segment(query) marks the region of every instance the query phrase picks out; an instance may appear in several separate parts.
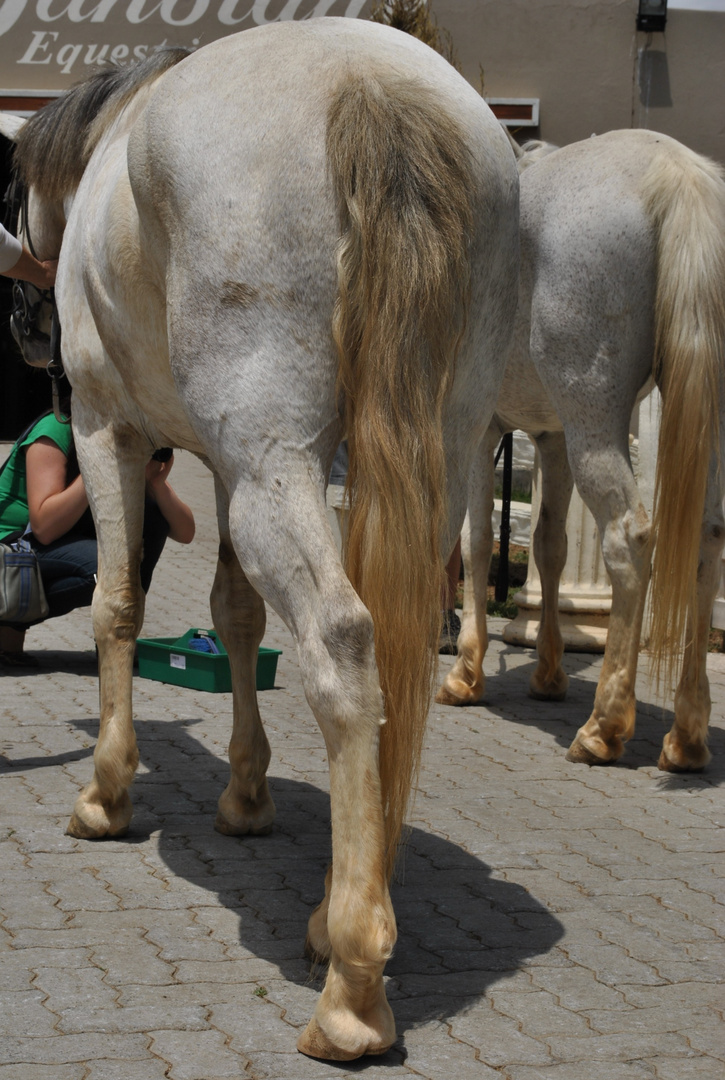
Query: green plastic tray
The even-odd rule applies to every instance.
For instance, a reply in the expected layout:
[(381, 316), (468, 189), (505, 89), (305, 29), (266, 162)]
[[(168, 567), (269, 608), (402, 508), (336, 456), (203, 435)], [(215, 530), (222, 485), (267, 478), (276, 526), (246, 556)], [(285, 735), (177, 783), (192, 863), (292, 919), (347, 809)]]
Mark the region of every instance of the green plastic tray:
[[(167, 637), (147, 639), (139, 638), (137, 642), (139, 673), (140, 677), (171, 684), (214, 693), (231, 692), (232, 687), (230, 666), (227, 653), (221, 641), (213, 631), (202, 631), (214, 640), (220, 651), (218, 655), (198, 652), (188, 647), (189, 639), (198, 632), (198, 628), (190, 628), (181, 638)], [(257, 690), (270, 689), (274, 687), (279, 650), (260, 647), (257, 660), (256, 683)]]

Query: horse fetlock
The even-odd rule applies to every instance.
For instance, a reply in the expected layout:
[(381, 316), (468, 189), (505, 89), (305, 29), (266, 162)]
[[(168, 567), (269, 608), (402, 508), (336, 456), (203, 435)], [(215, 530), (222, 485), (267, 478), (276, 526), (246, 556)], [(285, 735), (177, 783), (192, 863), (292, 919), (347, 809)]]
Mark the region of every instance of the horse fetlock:
[(437, 703), (451, 706), (464, 706), (478, 703), (482, 700), (485, 692), (485, 677), (482, 672), (477, 677), (465, 667), (461, 673), (458, 664), (449, 672), (437, 693), (435, 699)]
[(132, 732), (131, 741), (110, 737), (97, 745), (94, 755), (94, 781), (100, 801), (115, 804), (131, 786), (139, 763), (139, 754), (135, 739)]
[(674, 729), (666, 735), (658, 762), (658, 768), (663, 771), (674, 772), (695, 772), (703, 770), (711, 759), (711, 755), (704, 742), (688, 742)]
[(106, 837), (118, 837), (126, 833), (132, 817), (132, 805), (128, 792), (124, 791), (114, 800), (103, 799), (89, 790), (80, 794), (77, 800), (66, 831), (67, 835), (82, 839), (100, 839)]
[(225, 835), (264, 835), (271, 832), (276, 811), (275, 805), (269, 792), (266, 779), (259, 786), (254, 799), (245, 796), (240, 793), (236, 784), (230, 783), (220, 797), (218, 803), (218, 810), (214, 826), (215, 830)]

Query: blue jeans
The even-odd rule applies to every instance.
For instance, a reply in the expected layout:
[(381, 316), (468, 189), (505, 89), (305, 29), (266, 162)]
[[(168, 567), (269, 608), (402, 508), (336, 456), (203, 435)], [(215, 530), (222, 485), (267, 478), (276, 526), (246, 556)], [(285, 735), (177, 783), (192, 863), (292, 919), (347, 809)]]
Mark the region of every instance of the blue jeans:
[[(40, 544), (31, 536), (31, 544), (36, 554), (49, 607), (47, 618), (59, 617), (77, 608), (90, 605), (95, 587), (98, 562), (96, 537), (72, 530), (62, 537), (46, 545)], [(169, 526), (155, 502), (147, 498), (145, 504), (143, 534), (143, 556), (140, 569), (141, 582), (144, 592), (148, 592), (153, 572), (168, 536)], [(31, 624), (8, 624), (20, 630)]]

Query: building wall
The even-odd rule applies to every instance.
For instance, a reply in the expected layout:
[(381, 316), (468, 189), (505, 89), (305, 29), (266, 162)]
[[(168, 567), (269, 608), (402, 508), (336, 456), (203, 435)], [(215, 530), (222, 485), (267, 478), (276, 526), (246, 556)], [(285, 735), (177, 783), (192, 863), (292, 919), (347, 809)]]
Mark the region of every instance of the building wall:
[(665, 32), (648, 35), (636, 31), (637, 0), (433, 0), (433, 13), (453, 37), (465, 76), (478, 87), (483, 66), (485, 96), (540, 98), (540, 137), (562, 145), (613, 129), (643, 127), (668, 133), (698, 151), (725, 163), (725, 3), (722, 11), (684, 10), (670, 6)]
[[(588, 137), (591, 133), (632, 126), (652, 127), (677, 137), (695, 149), (725, 161), (725, 0), (670, 0), (667, 30), (647, 37), (634, 29), (638, 0), (430, 0), (439, 24), (451, 33), (465, 76), (478, 88), (483, 68), (485, 94), (496, 97), (535, 97), (541, 99), (541, 137), (562, 144)], [(163, 43), (196, 47), (221, 36), (277, 20), (328, 15), (367, 18), (375, 0), (0, 0), (0, 99), (13, 91), (56, 91), (68, 88), (89, 70), (99, 58), (124, 64)], [(721, 11), (681, 10), (684, 4), (721, 7)], [(0, 108), (17, 107), (0, 100)]]

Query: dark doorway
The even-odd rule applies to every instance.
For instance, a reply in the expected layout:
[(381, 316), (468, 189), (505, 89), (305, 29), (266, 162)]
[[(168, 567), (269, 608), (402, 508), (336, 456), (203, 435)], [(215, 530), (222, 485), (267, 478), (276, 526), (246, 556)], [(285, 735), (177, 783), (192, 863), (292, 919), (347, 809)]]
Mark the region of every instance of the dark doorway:
[[(9, 323), (11, 304), (12, 280), (0, 274), (0, 440), (14, 440), (35, 416), (47, 410), (51, 404), (51, 383), (45, 371), (31, 368), (24, 363), (10, 332)], [(12, 145), (4, 136), (0, 136), (0, 195), (4, 195), (10, 182)]]

